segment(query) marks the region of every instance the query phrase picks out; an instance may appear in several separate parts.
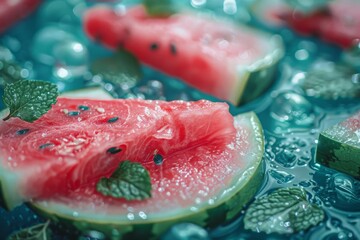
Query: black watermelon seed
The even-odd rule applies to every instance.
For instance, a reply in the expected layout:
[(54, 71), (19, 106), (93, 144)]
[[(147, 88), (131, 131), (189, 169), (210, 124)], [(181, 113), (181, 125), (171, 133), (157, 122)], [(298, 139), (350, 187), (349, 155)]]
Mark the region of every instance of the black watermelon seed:
[(23, 135), (27, 133), (27, 131), (28, 133), (30, 129), (22, 129), (20, 130), (19, 130), (15, 133), (18, 135)]
[(150, 50), (154, 50), (153, 51), (158, 49), (159, 47), (157, 43), (151, 43), (150, 46)]
[(75, 111), (68, 112), (68, 115), (71, 116), (76, 116), (80, 115), (80, 112), (76, 111)]
[(90, 109), (90, 107), (82, 105), (78, 106), (78, 109), (82, 111), (86, 111)]
[(177, 49), (175, 44), (171, 43), (170, 44), (170, 50), (171, 54), (176, 55), (177, 53)]
[(54, 146), (54, 144), (50, 143), (46, 143), (39, 146), (40, 151), (42, 149), (43, 149)]
[(122, 149), (116, 147), (112, 147), (108, 149), (107, 148), (107, 153), (114, 154), (118, 153), (122, 151)]
[(119, 118), (120, 117), (114, 117), (107, 120), (108, 123), (112, 123), (116, 122)]
[(161, 165), (163, 162), (163, 156), (159, 154), (155, 154), (153, 159), (155, 164), (157, 165)]

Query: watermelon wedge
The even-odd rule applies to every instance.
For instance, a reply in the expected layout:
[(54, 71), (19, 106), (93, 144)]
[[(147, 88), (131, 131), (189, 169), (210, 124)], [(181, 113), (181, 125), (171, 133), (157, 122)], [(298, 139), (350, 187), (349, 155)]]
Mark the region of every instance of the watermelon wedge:
[(1, 0), (0, 3), (0, 33), (4, 32), (7, 29), (15, 23), (25, 17), (28, 16), (31, 12), (35, 10), (38, 5), (43, 1), (41, 0)]
[(111, 49), (122, 47), (131, 52), (144, 63), (173, 76), (180, 78), (192, 86), (204, 92), (237, 105), (253, 100), (267, 89), (272, 82), (276, 67), (283, 54), (283, 46), (279, 37), (254, 30), (234, 23), (201, 13), (184, 12), (166, 17), (152, 17), (148, 16), (143, 6), (137, 6), (127, 10), (125, 14), (117, 14), (113, 9), (104, 7), (96, 7), (88, 11), (84, 18), (84, 28), (90, 38), (99, 41)]
[(354, 115), (346, 120), (322, 132), (319, 137), (318, 146), (317, 144), (316, 160), (317, 162), (326, 166), (348, 174), (360, 180), (360, 111)]
[(308, 13), (302, 13), (296, 10), (290, 8), (283, 3), (274, 3), (273, 1), (266, 3), (266, 1), (258, 6), (256, 12), (257, 16), (264, 21), (274, 25), (287, 25), (299, 33), (306, 35), (316, 36), (328, 42), (336, 44), (344, 48), (351, 48), (360, 37), (360, 15), (358, 14), (360, 10), (360, 1), (356, 0), (337, 0), (329, 2), (327, 8), (322, 9)]
[[(264, 145), (261, 125), (253, 112), (233, 117), (229, 114), (227, 104), (210, 102), (205, 100), (194, 102), (175, 101), (171, 102), (138, 100), (100, 100), (59, 98), (50, 111), (33, 123), (28, 123), (18, 119), (11, 119), (0, 124), (0, 176), (3, 201), (8, 208), (12, 208), (24, 201), (30, 201), (30, 206), (39, 213), (56, 221), (61, 219), (82, 230), (96, 229), (110, 236), (116, 228), (127, 239), (146, 239), (158, 236), (174, 223), (182, 221), (190, 221), (204, 226), (213, 227), (233, 218), (254, 195), (261, 184), (263, 176), (262, 159)], [(151, 198), (140, 201), (129, 201), (105, 196), (96, 191), (95, 185), (101, 177), (109, 176), (124, 159), (139, 162), (150, 172), (153, 189)], [(163, 160), (161, 165), (154, 162), (154, 153), (162, 154)], [(108, 151), (115, 148), (122, 151)]]

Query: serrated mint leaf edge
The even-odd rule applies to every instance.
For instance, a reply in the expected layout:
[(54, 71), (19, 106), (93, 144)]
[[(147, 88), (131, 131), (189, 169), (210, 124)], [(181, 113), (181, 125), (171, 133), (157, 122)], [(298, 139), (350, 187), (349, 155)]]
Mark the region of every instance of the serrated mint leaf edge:
[[(145, 168), (139, 163), (128, 160), (121, 162), (119, 166), (109, 178), (101, 178), (96, 185), (96, 190), (103, 195), (112, 197), (117, 198), (123, 198), (127, 200), (142, 200), (152, 197), (151, 192), (152, 188), (150, 175), (147, 169)], [(141, 177), (143, 179), (140, 183), (136, 181), (134, 183), (135, 176)], [(138, 193), (134, 195), (133, 191), (137, 191)], [(141, 174), (140, 176), (136, 174)]]
[[(52, 105), (56, 103), (59, 93), (56, 85), (52, 83), (38, 80), (21, 80), (7, 85), (4, 90), (4, 94), (2, 98), (4, 104), (10, 111), (9, 115), (3, 119), (5, 121), (13, 117), (18, 117), (23, 120), (29, 122), (33, 122), (39, 118), (51, 109)], [(42, 99), (37, 104), (35, 100), (40, 96), (38, 95), (32, 94), (33, 90), (30, 94), (32, 98), (23, 100), (25, 92), (17, 91), (27, 85), (33, 85), (34, 90), (40, 90), (36, 88), (42, 87), (49, 88), (48, 100), (46, 100), (47, 104), (43, 105), (44, 100)], [(43, 106), (32, 111), (33, 106), (30, 105), (37, 105), (42, 104)], [(15, 92), (21, 96), (16, 96)]]
[[(278, 189), (271, 193), (256, 200), (250, 205), (245, 214), (244, 220), (244, 224), (245, 228), (257, 232), (264, 232), (268, 234), (270, 233), (289, 234), (303, 230), (305, 230), (312, 226), (316, 225), (324, 219), (325, 215), (323, 209), (316, 205), (310, 203), (307, 199), (305, 189), (299, 188), (291, 187), (293, 188), (282, 188)], [(296, 197), (300, 200), (296, 203), (291, 205), (286, 206), (286, 210), (282, 211), (278, 214), (273, 215), (267, 217), (265, 221), (260, 222), (256, 219), (250, 216), (250, 214), (253, 214), (255, 209), (259, 204), (263, 205), (262, 201), (270, 199), (276, 194), (286, 192), (286, 191), (290, 193), (292, 197)], [(300, 207), (305, 205), (307, 209), (311, 209), (311, 213), (318, 212), (317, 220), (313, 218), (306, 227), (296, 228), (298, 227), (291, 222), (291, 215), (295, 215), (295, 212), (299, 209), (304, 209)], [(281, 229), (276, 228), (268, 226), (271, 225), (276, 226), (276, 220), (279, 220), (285, 223), (287, 222), (291, 223), (288, 226), (281, 226)], [(298, 191), (298, 195), (294, 196), (294, 191)], [(286, 217), (279, 218), (282, 214)], [(286, 202), (283, 203), (286, 204)]]

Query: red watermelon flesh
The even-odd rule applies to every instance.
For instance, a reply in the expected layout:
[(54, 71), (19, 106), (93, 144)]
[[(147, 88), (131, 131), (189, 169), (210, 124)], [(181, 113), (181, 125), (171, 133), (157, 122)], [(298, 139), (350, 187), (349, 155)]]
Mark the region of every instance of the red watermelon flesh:
[(99, 41), (109, 48), (116, 49), (122, 47), (129, 51), (146, 64), (173, 76), (177, 77), (200, 90), (231, 102), (237, 105), (244, 88), (251, 66), (255, 69), (265, 57), (273, 52), (275, 47), (271, 44), (270, 36), (227, 21), (195, 13), (186, 13), (176, 14), (169, 17), (149, 17), (142, 5), (129, 9), (123, 14), (118, 14), (112, 9), (104, 7), (97, 7), (89, 10), (84, 19), (84, 29), (91, 38)]
[(334, 43), (346, 48), (353, 46), (356, 40), (360, 39), (360, 1), (356, 0), (338, 0), (329, 2), (328, 9), (313, 12), (310, 14), (302, 14), (289, 9), (285, 10), (276, 10), (276, 15), (284, 21), (284, 22), (297, 31), (304, 34), (317, 36), (329, 42)]
[[(209, 163), (213, 155), (231, 156), (236, 151), (224, 151), (234, 141), (236, 134), (233, 122), (233, 117), (229, 114), (227, 105), (223, 103), (212, 103), (207, 101), (189, 102), (177, 101), (171, 102), (136, 100), (92, 100), (59, 98), (57, 104), (45, 115), (33, 123), (28, 123), (18, 119), (11, 119), (0, 124), (1, 180), (3, 191), (7, 193), (14, 206), (23, 200), (32, 199), (42, 199), (68, 193), (81, 187), (92, 186), (101, 177), (110, 175), (118, 166), (121, 161), (128, 160), (141, 162), (148, 168), (155, 168), (153, 160), (154, 153), (160, 153), (164, 158), (163, 168), (171, 163), (172, 168), (163, 177), (170, 177), (178, 171), (177, 166), (185, 170), (183, 174), (191, 173), (214, 163)], [(114, 147), (123, 150), (114, 154), (108, 153), (109, 149)], [(213, 181), (218, 181), (220, 185), (226, 176), (216, 176)], [(152, 174), (160, 174), (159, 170), (151, 169)], [(193, 154), (201, 149), (203, 156)], [(192, 164), (199, 168), (191, 168)], [(212, 175), (211, 169), (207, 174)]]
[(254, 134), (254, 117), (238, 117), (233, 123), (237, 131), (236, 135), (228, 145), (220, 150), (205, 145), (196, 147), (190, 147), (184, 151), (180, 151), (165, 157), (163, 164), (159, 166), (143, 158), (141, 162), (149, 170), (153, 186), (152, 197), (141, 201), (128, 201), (121, 199), (106, 197), (96, 192), (94, 183), (80, 188), (65, 195), (58, 196), (42, 201), (38, 201), (34, 204), (64, 216), (73, 216), (78, 219), (91, 219), (96, 222), (111, 224), (132, 224), (141, 222), (148, 223), (158, 218), (162, 219), (173, 220), (174, 216), (181, 216), (196, 213), (197, 207), (201, 209), (205, 206), (209, 207), (213, 204), (219, 204), (219, 199), (226, 198), (232, 195), (238, 186), (238, 182), (244, 181), (248, 176), (247, 171), (253, 171), (253, 160), (261, 150)]
[(37, 6), (41, 3), (41, 0), (1, 0), (0, 3), (0, 33), (4, 32), (4, 31), (19, 20), (25, 17), (35, 10)]

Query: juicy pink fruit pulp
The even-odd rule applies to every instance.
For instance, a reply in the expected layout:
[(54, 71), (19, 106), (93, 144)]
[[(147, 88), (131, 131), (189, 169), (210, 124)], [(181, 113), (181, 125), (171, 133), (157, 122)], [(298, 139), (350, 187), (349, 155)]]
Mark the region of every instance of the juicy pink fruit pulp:
[(221, 21), (213, 17), (187, 13), (178, 14), (168, 17), (149, 17), (141, 5), (127, 10), (124, 14), (117, 14), (113, 9), (102, 7), (94, 8), (88, 11), (84, 19), (84, 29), (91, 38), (101, 42), (109, 48), (116, 49), (122, 47), (128, 50), (145, 63), (166, 73), (180, 78), (198, 89), (222, 99), (228, 100), (234, 90), (239, 71), (238, 67), (249, 65), (262, 58), (269, 52), (268, 39), (256, 35), (244, 27), (240, 27), (230, 22)]
[[(57, 102), (49, 112), (33, 123), (28, 123), (18, 119), (11, 119), (0, 124), (0, 158), (4, 171), (13, 172), (17, 177), (18, 190), (23, 198), (27, 199), (32, 198), (38, 199), (52, 197), (68, 193), (82, 187), (92, 186), (102, 177), (110, 175), (118, 166), (121, 161), (128, 160), (140, 162), (150, 171), (155, 186), (160, 178), (174, 179), (182, 174), (194, 174), (202, 169), (207, 169), (202, 182), (213, 173), (206, 167), (219, 157), (233, 159), (236, 149), (224, 151), (235, 141), (237, 132), (234, 126), (233, 117), (229, 114), (227, 105), (223, 103), (213, 103), (206, 101), (191, 102), (175, 101), (171, 102), (136, 100), (92, 100), (59, 98)], [(164, 161), (159, 167), (153, 162), (154, 153), (162, 154)], [(109, 153), (108, 149), (115, 147), (122, 150), (114, 154)], [(219, 185), (226, 176), (216, 176)], [(161, 172), (160, 169), (169, 169)]]
[(337, 44), (345, 48), (348, 48), (354, 45), (356, 40), (360, 39), (360, 2), (357, 0), (336, 0), (329, 3), (328, 9), (318, 11), (308, 14), (302, 14), (289, 9), (283, 10), (275, 10), (276, 14), (285, 23), (299, 32), (304, 34), (317, 36), (329, 42)]
[(77, 217), (86, 219), (89, 216), (95, 215), (101, 219), (101, 217), (118, 222), (121, 218), (124, 222), (131, 220), (139, 221), (148, 219), (149, 221), (157, 217), (174, 216), (177, 214), (181, 214), (186, 210), (197, 211), (190, 207), (200, 207), (209, 203), (211, 206), (211, 201), (218, 205), (220, 197), (228, 192), (235, 193), (233, 188), (242, 177), (246, 176), (245, 172), (250, 162), (246, 162), (253, 157), (254, 152), (259, 150), (254, 144), (254, 131), (248, 119), (244, 119), (235, 125), (237, 133), (235, 139), (222, 150), (214, 150), (210, 147), (204, 146), (194, 147), (177, 153), (165, 158), (162, 165), (155, 165), (151, 160), (143, 164), (150, 172), (153, 190), (151, 198), (140, 201), (129, 201), (104, 196), (96, 192), (94, 183), (88, 185), (80, 188), (66, 195), (61, 196), (57, 196), (51, 201), (46, 201), (44, 206), (48, 206), (53, 209), (61, 206), (61, 212), (72, 215), (74, 210), (78, 214)]

